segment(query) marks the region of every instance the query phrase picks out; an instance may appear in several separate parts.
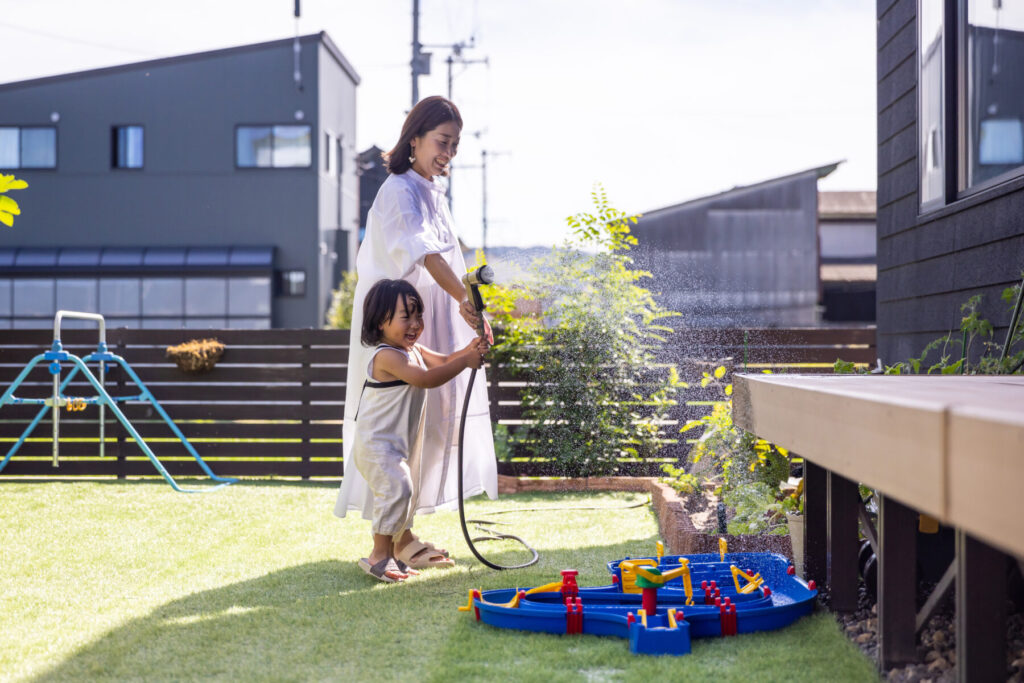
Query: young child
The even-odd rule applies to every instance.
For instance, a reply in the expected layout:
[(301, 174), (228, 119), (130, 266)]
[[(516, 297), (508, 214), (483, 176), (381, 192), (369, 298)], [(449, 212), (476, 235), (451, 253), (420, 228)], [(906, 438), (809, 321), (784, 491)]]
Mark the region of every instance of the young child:
[(373, 548), (368, 557), (360, 560), (359, 565), (365, 572), (382, 581), (392, 583), (418, 573), (414, 567), (451, 566), (453, 561), (421, 542), (413, 546), (412, 523), (419, 490), (419, 470), (427, 389), (442, 386), (466, 368), (479, 368), (487, 348), (485, 340), (476, 338), (460, 350), (446, 356), (416, 344), (424, 329), (422, 300), (414, 287), (406, 281), (385, 279), (375, 283), (366, 296), (361, 334), (362, 345), (374, 347), (367, 368), (367, 376), (359, 400), (351, 461), (367, 482), (373, 495), (372, 522)]

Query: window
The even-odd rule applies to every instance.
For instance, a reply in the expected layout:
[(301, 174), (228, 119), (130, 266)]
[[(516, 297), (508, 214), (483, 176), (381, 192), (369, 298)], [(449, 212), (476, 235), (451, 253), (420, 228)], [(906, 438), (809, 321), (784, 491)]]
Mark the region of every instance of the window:
[(325, 132), (324, 139), (323, 153), (324, 161), (324, 171), (329, 175), (331, 174), (334, 166), (332, 163), (334, 156), (332, 148), (333, 144), (332, 136), (329, 132)]
[(56, 167), (56, 128), (51, 126), (29, 127), (0, 127), (0, 169), (16, 169), (20, 168), (51, 169)]
[(935, 208), (1024, 174), (1024, 0), (919, 0), (918, 12), (919, 140), (920, 199), (923, 210)]
[(960, 57), (966, 82), (961, 86), (965, 89), (962, 128), (965, 155), (959, 188), (965, 190), (990, 183), (995, 179), (1019, 174), (1024, 163), (1024, 3), (1020, 0), (968, 0), (967, 5), (965, 29), (963, 33), (964, 49)]
[(943, 111), (943, 7), (932, 0), (924, 0), (920, 3), (919, 24), (919, 131), (920, 199), (922, 206), (942, 199), (944, 191)]
[(276, 125), (272, 126), (240, 126), (236, 128), (236, 166), (243, 168), (280, 168), (293, 167), (308, 168), (312, 162), (312, 150), (311, 127), (307, 125)]
[(115, 126), (112, 130), (112, 168), (125, 169), (142, 169), (144, 164), (144, 132), (142, 126), (134, 125), (127, 126)]

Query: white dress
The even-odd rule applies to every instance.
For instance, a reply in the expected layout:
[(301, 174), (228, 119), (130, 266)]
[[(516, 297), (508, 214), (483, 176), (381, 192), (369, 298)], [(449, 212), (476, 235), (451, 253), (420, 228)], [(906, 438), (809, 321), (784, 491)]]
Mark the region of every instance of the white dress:
[[(354, 299), (343, 430), (345, 470), (334, 513), (343, 518), (350, 509), (360, 511), (365, 519), (372, 519), (373, 497), (363, 477), (350, 464), (355, 415), (372, 349), (362, 346), (360, 339), (364, 299), (371, 286), (380, 279), (405, 279), (417, 289), (424, 302), (424, 330), (417, 343), (444, 355), (463, 348), (476, 334), (459, 314), (459, 304), (437, 284), (424, 266), (425, 255), (440, 254), (458, 277), (467, 270), (452, 224), (443, 187), (411, 170), (399, 175), (391, 174), (382, 185), (368, 214), (366, 235), (357, 256), (358, 279)], [(470, 373), (468, 369), (443, 386), (428, 390), (417, 514), (457, 507), (457, 481), (458, 429)], [(471, 397), (465, 433), (463, 496), (468, 497), (484, 493), (494, 500), (497, 496), (497, 472), (484, 371), (479, 369)]]

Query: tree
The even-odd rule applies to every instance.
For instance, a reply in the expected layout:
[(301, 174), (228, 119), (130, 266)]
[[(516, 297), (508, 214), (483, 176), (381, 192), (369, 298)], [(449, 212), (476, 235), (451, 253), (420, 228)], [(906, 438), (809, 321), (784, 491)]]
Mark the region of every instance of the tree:
[[(675, 390), (682, 385), (673, 367), (654, 368), (656, 348), (665, 341), (663, 334), (672, 330), (661, 323), (674, 313), (662, 308), (639, 282), (651, 274), (635, 268), (627, 252), (638, 243), (630, 228), (639, 218), (611, 207), (604, 189), (597, 185), (592, 193), (594, 211), (577, 214), (566, 219), (573, 236), (562, 246), (535, 260), (529, 268), (530, 282), (488, 287), (484, 292), (495, 321), (496, 337), (493, 361), (506, 364), (513, 376), (526, 382), (521, 394), (524, 417), (531, 424), (524, 430), (517, 430), (516, 439), (534, 455), (555, 460), (564, 475), (588, 476), (615, 472), (623, 458), (651, 457), (662, 445), (658, 424), (674, 401)], [(530, 315), (518, 314), (530, 300), (540, 304), (540, 313)]]
[(6, 195), (7, 191), (23, 189), (28, 188), (28, 184), (25, 180), (16, 179), (14, 175), (8, 175), (0, 174), (0, 222), (10, 227), (13, 227), (14, 216), (21, 213), (18, 203), (12, 198)]

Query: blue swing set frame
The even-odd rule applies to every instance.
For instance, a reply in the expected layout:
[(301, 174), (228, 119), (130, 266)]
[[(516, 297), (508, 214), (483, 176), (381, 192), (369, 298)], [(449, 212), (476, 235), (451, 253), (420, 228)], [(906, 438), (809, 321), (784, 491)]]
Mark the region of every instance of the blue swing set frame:
[[(160, 474), (175, 491), (186, 493), (198, 493), (212, 491), (238, 481), (236, 478), (217, 477), (124, 358), (109, 352), (106, 342), (105, 321), (102, 315), (72, 311), (57, 311), (54, 322), (54, 340), (50, 350), (38, 355), (31, 360), (0, 398), (0, 409), (5, 405), (40, 405), (41, 409), (0, 462), (0, 473), (45, 416), (47, 409), (51, 409), (53, 430), (52, 446), (53, 466), (59, 468), (59, 428), (61, 407), (95, 405), (99, 407), (99, 456), (105, 456), (105, 412), (108, 407)], [(118, 402), (149, 402), (206, 474), (217, 485), (198, 489), (181, 488), (118, 406)], [(99, 322), (99, 340), (96, 352), (81, 358), (64, 350), (60, 338), (60, 327), (63, 318), (77, 318)], [(19, 398), (13, 394), (37, 364), (47, 362), (53, 378), (53, 396), (46, 398)], [(140, 392), (136, 395), (111, 397), (104, 386), (107, 363), (113, 363), (121, 367)], [(67, 397), (63, 392), (80, 371), (97, 393), (90, 397)], [(69, 363), (74, 367), (61, 382), (61, 363)], [(99, 363), (99, 378), (88, 368), (87, 363)]]

